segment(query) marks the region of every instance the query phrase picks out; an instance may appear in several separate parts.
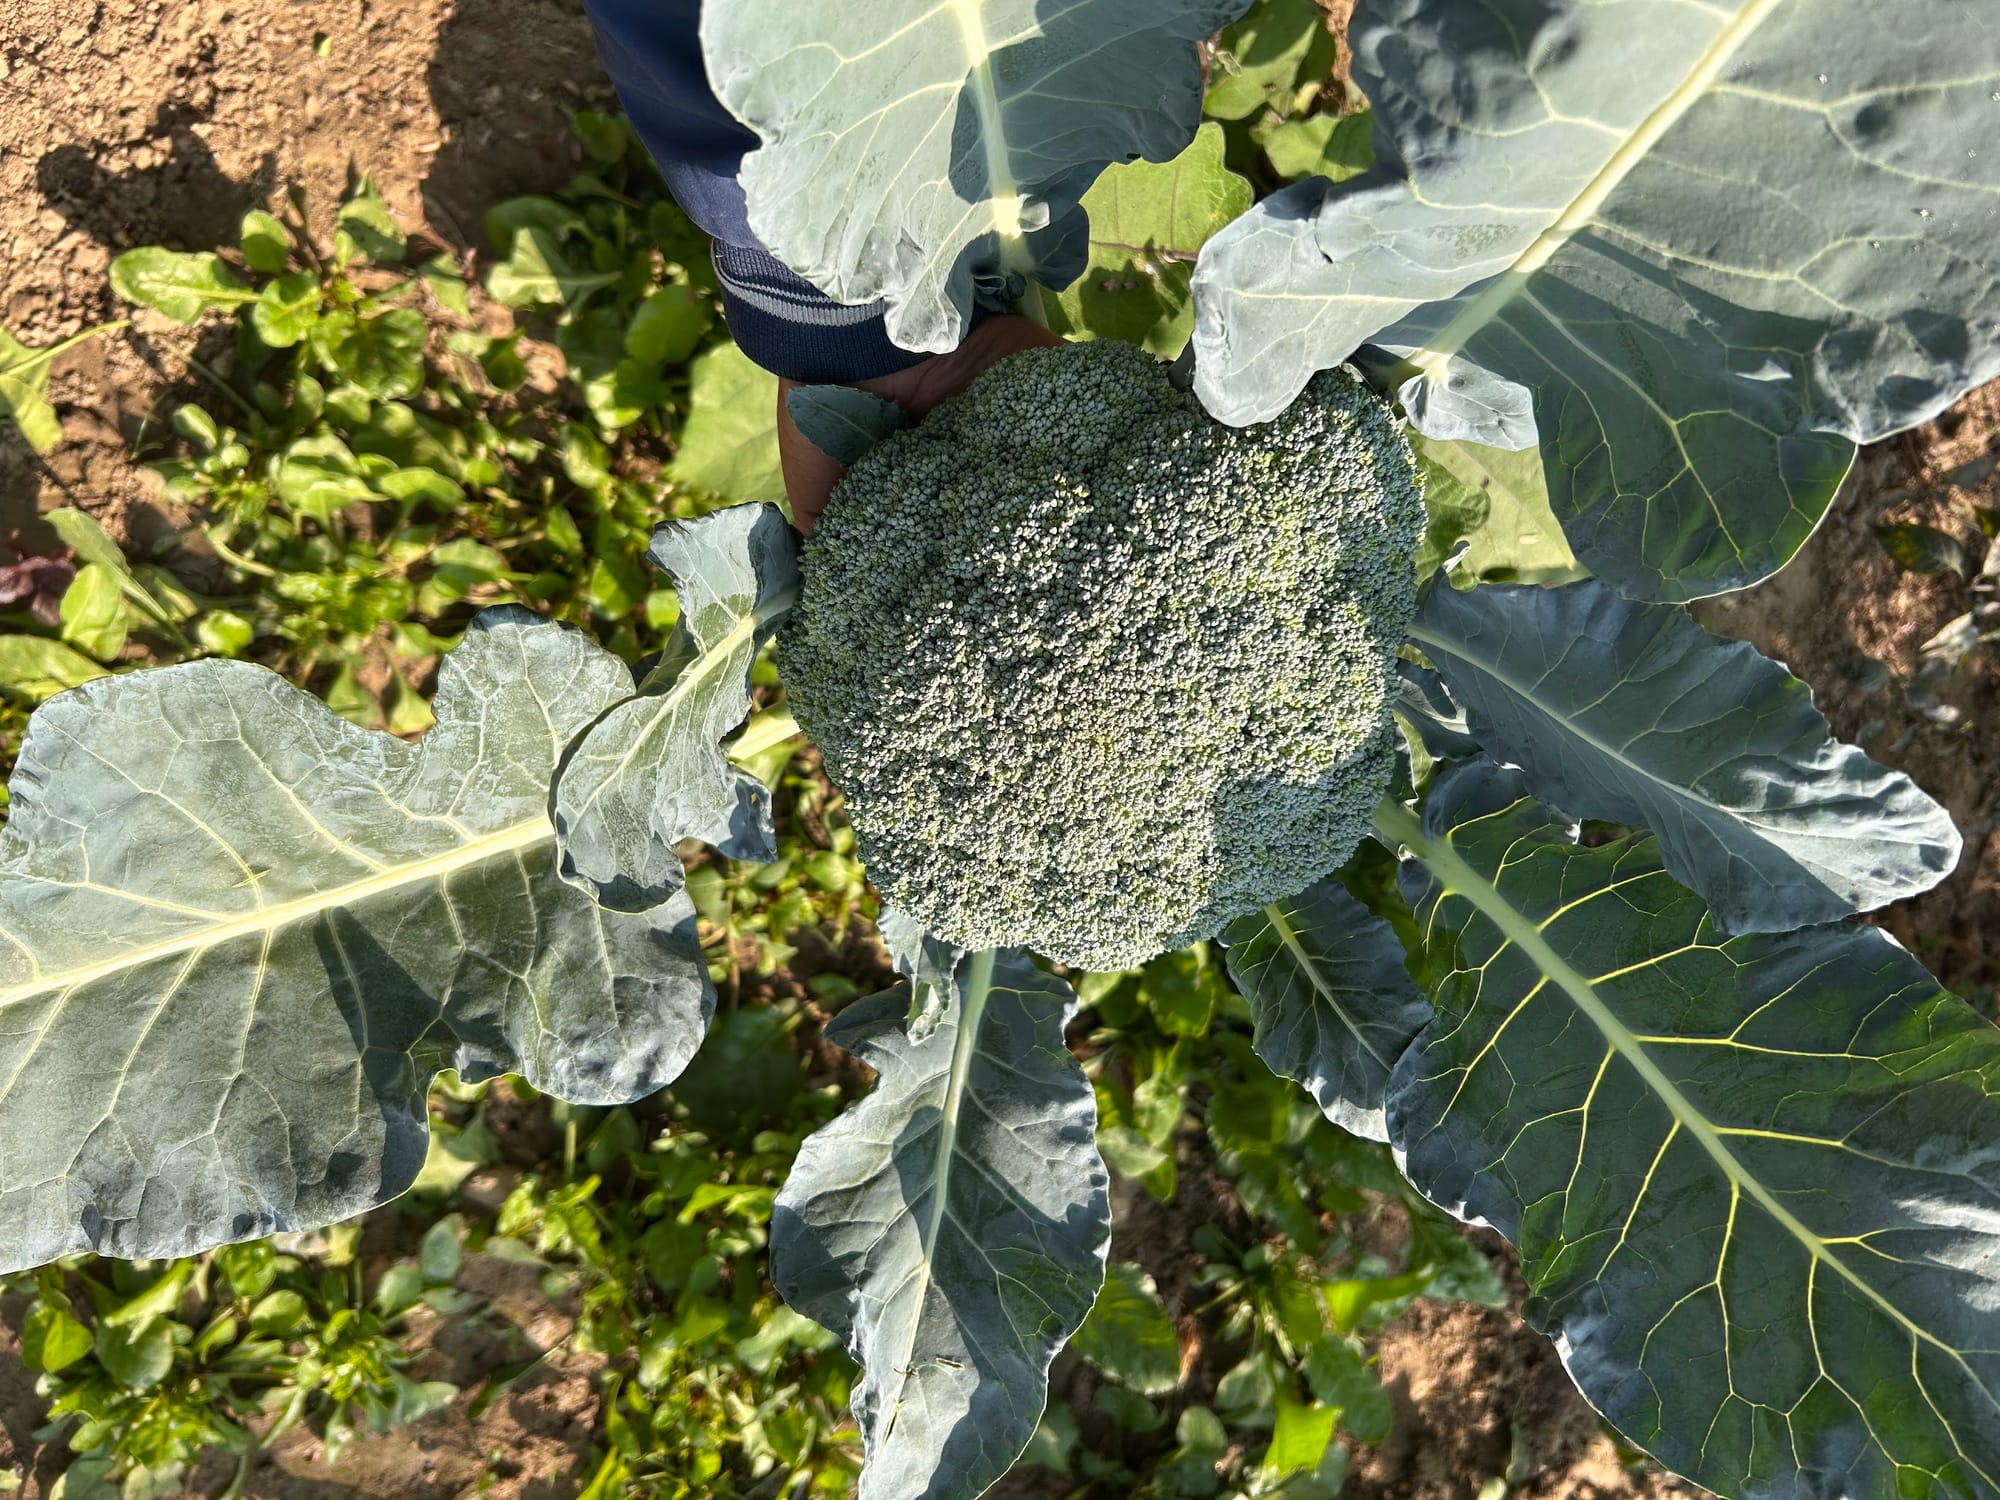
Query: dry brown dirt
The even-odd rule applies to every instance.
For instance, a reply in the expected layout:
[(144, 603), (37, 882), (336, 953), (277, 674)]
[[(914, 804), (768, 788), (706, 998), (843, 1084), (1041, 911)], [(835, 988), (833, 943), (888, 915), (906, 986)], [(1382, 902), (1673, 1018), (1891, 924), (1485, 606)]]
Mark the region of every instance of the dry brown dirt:
[[(0, 322), (31, 344), (45, 344), (122, 315), (106, 283), (110, 258), (137, 244), (208, 250), (232, 241), (242, 212), (297, 184), (317, 215), (336, 204), (352, 168), (372, 175), (400, 220), (451, 250), (478, 252), (482, 211), (499, 198), (561, 184), (581, 157), (566, 123), (571, 110), (607, 106), (612, 99), (578, 0), (8, 0), (0, 6)], [(143, 313), (129, 336), (93, 342), (63, 362), (53, 386), (66, 442), (45, 462), (0, 423), (0, 541), (57, 503), (118, 512), (148, 504), (149, 488), (128, 457), (164, 394), (198, 388), (188, 332)]]
[(2000, 383), (1970, 394), (1931, 426), (1864, 450), (1827, 520), (1789, 566), (1757, 589), (1706, 603), (1696, 611), (1712, 630), (1749, 639), (1811, 685), (1836, 734), (1862, 744), (1877, 761), (1906, 772), (1948, 808), (1965, 838), (1965, 851), (1954, 873), (1934, 891), (1888, 910), (1877, 919), (1953, 989), (1993, 1014), (2000, 971), (2000, 850), (2000, 642), (1975, 651), (1960, 669), (1915, 697), (1907, 690), (1923, 668), (1922, 646), (1945, 624), (1971, 607), (1973, 595), (1961, 580), (1899, 572), (1871, 530), (1880, 522), (1918, 522), (1954, 532), (1975, 559), (1986, 544), (1970, 521), (1971, 506), (2000, 507)]
[[(297, 183), (320, 212), (336, 201), (351, 169), (371, 174), (402, 221), (463, 256), (478, 254), (481, 210), (504, 196), (556, 186), (579, 160), (565, 121), (570, 110), (611, 102), (578, 0), (5, 0), (0, 5), (0, 321), (31, 343), (49, 342), (119, 315), (105, 281), (111, 256), (138, 243), (204, 250), (229, 240), (242, 211)], [(2000, 917), (1993, 802), (2000, 755), (1999, 673), (1982, 659), (1939, 694), (1961, 717), (1944, 727), (1858, 667), (1863, 656), (1911, 673), (1920, 643), (1966, 604), (1956, 585), (1896, 575), (1867, 529), (1873, 519), (1938, 519), (1953, 499), (2000, 505), (2000, 478), (1978, 461), (2000, 453), (2000, 393), (1974, 396), (1936, 428), (1866, 455), (1832, 519), (1789, 569), (1759, 591), (1703, 608), (1711, 627), (1750, 637), (1813, 682), (1836, 730), (1911, 773), (1947, 802), (1969, 835), (1966, 861), (1940, 890), (1887, 916), (1886, 924), (1952, 983), (1989, 1004), (2000, 960), (1982, 937)], [(1355, 1496), (1470, 1500), (1514, 1459), (1517, 1432), (1528, 1462), (1516, 1494), (1596, 1500), (1687, 1492), (1655, 1476), (1629, 1474), (1543, 1339), (1510, 1314), (1421, 1303), (1382, 1332), (1377, 1348), (1399, 1415), (1394, 1437), (1357, 1455)], [(292, 1434), (247, 1490), (264, 1500), (573, 1495), (586, 1468), (595, 1398), (590, 1368), (558, 1360), (470, 1424), (459, 1405), (393, 1438), (358, 1442), (336, 1473), (319, 1463), (311, 1433)], [(129, 456), (162, 405), (200, 387), (188, 333), (142, 313), (129, 336), (95, 342), (64, 362), (53, 385), (66, 442), (44, 461), (0, 425), (0, 542), (58, 503), (129, 514), (127, 533), (143, 544), (151, 491)], [(63, 1455), (34, 1445), (38, 1404), (0, 1308), (0, 1468), (25, 1477), (25, 1500), (38, 1500)], [(1161, 1246), (1133, 1244), (1137, 1223), (1120, 1227), (1120, 1252), (1151, 1263), (1172, 1300), (1191, 1291), (1170, 1269), (1174, 1214), (1152, 1215)], [(504, 1361), (497, 1348), (440, 1339), (437, 1357), (461, 1381)], [(1061, 1493), (1024, 1471), (1007, 1494)]]

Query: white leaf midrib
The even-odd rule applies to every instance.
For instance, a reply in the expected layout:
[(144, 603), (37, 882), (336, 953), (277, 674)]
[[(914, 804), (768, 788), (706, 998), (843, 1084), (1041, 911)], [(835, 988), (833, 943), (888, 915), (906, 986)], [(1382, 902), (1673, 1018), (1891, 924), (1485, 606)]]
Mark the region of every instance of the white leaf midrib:
[(1460, 309), (1437, 335), (1409, 357), (1408, 363), (1434, 379), (1441, 377), (1454, 355), (1526, 290), (1531, 279), (1576, 235), (1593, 223), (1608, 200), (1681, 118), (1704, 96), (1755, 33), (1786, 0), (1750, 0), (1698, 56), (1680, 83), (1637, 125), (1569, 204), (1505, 269), (1497, 273), (1482, 292)]
[(1519, 950), (1576, 1008), (1664, 1106), (1678, 1127), (1685, 1128), (1735, 1190), (1753, 1201), (1819, 1265), (1825, 1265), (1904, 1330), (1913, 1343), (1930, 1345), (1959, 1367), (1996, 1408), (2000, 1402), (1970, 1366), (1964, 1353), (1915, 1321), (1830, 1249), (1829, 1243), (1804, 1224), (1737, 1157), (1708, 1118), (1660, 1068), (1641, 1041), (1597, 994), (1594, 983), (1555, 952), (1535, 923), (1457, 852), (1449, 837), (1427, 839), (1412, 813), (1378, 809), (1378, 831), (1407, 848), (1432, 871), (1443, 888), (1462, 897), (1494, 924), (1504, 941)]
[(545, 813), (367, 877), (273, 905), (256, 908), (90, 964), (53, 972), (37, 971), (29, 979), (0, 989), (0, 1009), (49, 993), (71, 990), (109, 976), (197, 950), (217, 947), (242, 937), (273, 934), (283, 927), (332, 911), (350, 908), (409, 886), (442, 882), (459, 871), (554, 839), (554, 829)]
[(884, 1414), (883, 1439), (893, 1432), (913, 1367), (915, 1346), (935, 1272), (937, 1248), (946, 1216), (960, 1114), (972, 1063), (978, 1052), (978, 1035), (992, 987), (995, 951), (986, 949), (973, 955), (959, 1001), (957, 1028), (942, 1098), (936, 1159), (931, 1170), (929, 1210), (919, 1233), (920, 1266), (916, 1276), (916, 1293), (905, 1321), (902, 1354), (892, 1365), (894, 1381), (880, 1408)]
[(988, 184), (987, 201), (992, 230), (1001, 243), (1003, 265), (1018, 271), (1025, 256), (1020, 189), (1003, 130), (1003, 113), (992, 66), (993, 50), (986, 36), (982, 0), (948, 0), (960, 32), (986, 164)]

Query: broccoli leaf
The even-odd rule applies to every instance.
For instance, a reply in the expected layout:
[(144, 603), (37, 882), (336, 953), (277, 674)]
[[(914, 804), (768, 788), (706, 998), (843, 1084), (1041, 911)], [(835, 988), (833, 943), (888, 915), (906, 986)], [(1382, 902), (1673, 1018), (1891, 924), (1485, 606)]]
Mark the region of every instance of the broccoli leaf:
[(1584, 849), (1528, 792), (1521, 773), (1479, 761), (1444, 773), (1421, 822), (1395, 808), (1381, 820), (1415, 855), (1402, 880), (1421, 927), (1455, 936), (1429, 946), (1424, 963), (1439, 1016), (1400, 1062), (1389, 1093), (1389, 1129), (1414, 1182), (1438, 1204), (1490, 1223), (1520, 1246), (1529, 1319), (1552, 1334), (1583, 1394), (1623, 1432), (1672, 1467), (1723, 1495), (1869, 1496), (2000, 1493), (2000, 1264), (1991, 1253), (2000, 1195), (2000, 1034), (1878, 929), (1852, 923), (1725, 939), (1694, 894), (1672, 881), (1648, 835)]
[(907, 1028), (912, 1002), (896, 991), (851, 1005), (825, 1034), (877, 1070), (880, 1082), (870, 1097), (807, 1139), (773, 1210), (773, 1280), (789, 1305), (834, 1331), (864, 1368), (852, 1399), (866, 1454), (861, 1500), (972, 1500), (1002, 1476), (1030, 1440), (1045, 1405), (1050, 1361), (1082, 1323), (1101, 1287), (1109, 1235), (1108, 1175), (1094, 1144), (1096, 1110), (1091, 1086), (1062, 1039), (1076, 996), (1017, 949), (965, 954), (928, 941), (924, 953), (898, 952), (899, 968), (949, 991), (914, 1008), (940, 1017), (919, 1042)]
[(1249, 181), (1226, 169), (1223, 128), (1212, 122), (1203, 124), (1187, 149), (1169, 163), (1142, 162), (1110, 165), (1081, 200), (1089, 218), (1089, 259), (1080, 277), (1048, 305), (1050, 326), (1058, 333), (1136, 342), (1161, 357), (1174, 357), (1185, 347), (1194, 324), (1190, 283), (1199, 248), (1215, 233), (1249, 208), (1254, 194)]
[(1238, 424), (1274, 417), (1319, 369), (1371, 342), (1411, 359), (1405, 407), (1468, 416), (1453, 387), (1497, 378), (1530, 388), (1553, 506), (1582, 562), (1626, 593), (1681, 601), (1747, 585), (1779, 568), (1811, 533), (1849, 464), (1854, 446), (1922, 422), (2000, 369), (1999, 151), (2000, 29), (1966, 29), (1958, 0), (1906, 0), (1887, 28), (1875, 0), (1735, 0), (1691, 9), (1675, 0), (1361, 0), (1352, 29), (1356, 80), (1375, 106), (1377, 168), (1343, 184), (1303, 181), (1268, 199), (1206, 246), (1195, 280), (1198, 390), (1215, 415)]
[(843, 467), (849, 466), (875, 445), (908, 424), (908, 416), (900, 405), (854, 387), (837, 385), (818, 385), (793, 388), (786, 396), (787, 413), (806, 440)]
[(734, 857), (769, 861), (775, 857), (768, 791), (758, 779), (731, 766), (720, 744), (752, 711), (748, 680), (754, 658), (796, 598), (797, 540), (781, 513), (768, 505), (735, 506), (688, 523), (667, 522), (653, 534), (650, 559), (675, 580), (681, 615), (663, 657), (638, 688), (576, 735), (557, 771), (549, 805), (560, 845), (562, 875), (616, 911), (643, 911), (681, 891), (685, 872), (674, 846), (683, 839), (701, 838)]
[(579, 633), (511, 608), (483, 612), (440, 668), (435, 728), (414, 744), (352, 727), (271, 671), (219, 659), (101, 679), (49, 701), (30, 721), (0, 842), (0, 1112), (0, 1271), (91, 1249), (128, 1257), (178, 1257), (220, 1243), (327, 1223), (391, 1199), (410, 1185), (426, 1159), (428, 1083), (444, 1067), (474, 1079), (513, 1070), (560, 1097), (599, 1105), (632, 1100), (668, 1083), (694, 1054), (714, 1001), (685, 895), (637, 915), (609, 913), (559, 879), (546, 803), (550, 773), (566, 738), (630, 688), (626, 667)]
[(1956, 865), (1961, 841), (1947, 813), (1902, 773), (1885, 770), (1857, 747), (1832, 739), (1807, 687), (1745, 642), (1713, 637), (1678, 607), (1630, 602), (1592, 579), (1553, 589), (1494, 586), (1463, 592), (1431, 586), (1409, 637), (1431, 657), (1456, 699), (1468, 708), (1472, 735), (1496, 758), (1525, 768), (1533, 793), (1574, 816), (1646, 824), (1657, 833), (1668, 872), (1703, 895), (1724, 931), (1778, 931), (1866, 911), (1932, 887)]
[(1417, 739), (1425, 753), (1435, 760), (1460, 759), (1480, 754), (1481, 746), (1470, 734), (1465, 708), (1454, 700), (1437, 672), (1407, 660), (1397, 661), (1398, 685), (1396, 713)]
[(1391, 1072), (1404, 1050), (1431, 1017), (1431, 1006), (1410, 978), (1395, 931), (1332, 880), (1236, 921), (1225, 933), (1227, 969), (1253, 1013), (1255, 1051), (1274, 1072), (1301, 1082), (1333, 1123), (1372, 1140), (1388, 1140), (1382, 1102)]
[(904, 349), (940, 354), (957, 346), (976, 302), (1008, 298), (1022, 274), (1062, 287), (1080, 270), (1084, 224), (1078, 200), (1107, 163), (1135, 160), (1167, 161), (1185, 148), (1199, 121), (1203, 85), (1197, 45), (1242, 11), (1248, 0), (1084, 0), (1056, 7), (1041, 0), (998, 0), (940, 5), (930, 0), (737, 0), (704, 7), (700, 37), (716, 96), (763, 140), (744, 160), (741, 174), (751, 230), (773, 254), (842, 303), (886, 302), (888, 336)]

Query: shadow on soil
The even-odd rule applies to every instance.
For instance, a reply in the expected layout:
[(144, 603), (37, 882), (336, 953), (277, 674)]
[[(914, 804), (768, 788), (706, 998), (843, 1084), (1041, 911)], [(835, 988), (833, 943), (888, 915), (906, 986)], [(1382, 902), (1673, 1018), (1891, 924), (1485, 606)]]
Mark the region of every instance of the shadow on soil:
[(209, 114), (184, 101), (166, 101), (156, 113), (147, 135), (166, 142), (166, 156), (154, 165), (123, 171), (108, 170), (97, 160), (106, 143), (64, 143), (43, 154), (36, 166), (37, 184), (47, 204), (76, 227), (111, 249), (154, 242), (181, 251), (202, 251), (233, 243), (244, 211), (267, 201), (276, 186), (276, 158), (267, 153), (257, 171), (239, 181), (221, 170), (210, 147), (194, 130)]
[(460, 248), (484, 248), (481, 219), (487, 207), (510, 196), (549, 191), (564, 183), (581, 163), (569, 121), (575, 110), (615, 108), (615, 98), (601, 66), (581, 0), (460, 0), (440, 29), (438, 47), (426, 75), (432, 101), (448, 132), (423, 185), (423, 203), (435, 229)]

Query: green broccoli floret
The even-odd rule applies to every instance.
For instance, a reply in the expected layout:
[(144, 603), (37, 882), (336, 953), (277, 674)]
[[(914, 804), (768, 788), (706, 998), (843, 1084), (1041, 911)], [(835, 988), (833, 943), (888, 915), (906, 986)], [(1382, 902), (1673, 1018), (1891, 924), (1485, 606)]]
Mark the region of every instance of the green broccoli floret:
[(1218, 932), (1232, 919), (1314, 883), (1350, 856), (1392, 774), (1392, 664), (1416, 605), (1412, 561), (1425, 521), (1417, 472), (1386, 407), (1351, 371), (1328, 371), (1277, 421), (1237, 430), (1214, 421), (1141, 349), (1106, 341), (1022, 353), (999, 364), (917, 426), (882, 443), (854, 465), (803, 550), (801, 603), (781, 635), (781, 670), (794, 712), (847, 797), (861, 856), (885, 901), (964, 948), (1020, 944), (1071, 966), (1112, 971)]

